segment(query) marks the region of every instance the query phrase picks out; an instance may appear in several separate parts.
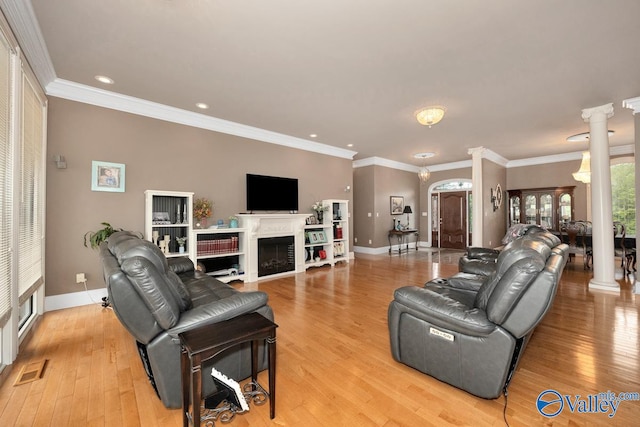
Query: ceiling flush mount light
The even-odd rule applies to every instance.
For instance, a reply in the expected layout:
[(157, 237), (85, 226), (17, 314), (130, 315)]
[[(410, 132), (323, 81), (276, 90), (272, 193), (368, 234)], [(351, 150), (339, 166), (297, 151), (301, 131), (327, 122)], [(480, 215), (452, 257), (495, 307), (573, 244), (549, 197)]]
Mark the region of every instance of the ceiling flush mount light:
[(200, 102), (195, 104), (197, 108), (203, 109), (207, 109), (209, 108), (208, 104)]
[(419, 153), (414, 155), (414, 158), (421, 159), (422, 161), (423, 166), (419, 169), (418, 174), (419, 179), (421, 183), (426, 183), (428, 180), (430, 176), (430, 172), (428, 168), (424, 165), (424, 160), (432, 157), (436, 154), (432, 152), (425, 152), (423, 153)]
[[(583, 132), (585, 133), (581, 133), (568, 137), (567, 140), (569, 142), (579, 142), (588, 141), (590, 136), (590, 132)], [(608, 136), (612, 136), (615, 132), (616, 131), (610, 130), (608, 132)]]
[(578, 171), (572, 174), (575, 180), (582, 182), (586, 184), (590, 183), (590, 151), (586, 151), (582, 153), (582, 159), (580, 167)]
[(415, 115), (418, 122), (423, 125), (430, 127), (436, 124), (442, 120), (446, 111), (446, 108), (442, 106), (431, 106), (418, 110)]
[(102, 83), (107, 84), (114, 84), (114, 80), (106, 76), (101, 75), (97, 75), (96, 74), (95, 79)]

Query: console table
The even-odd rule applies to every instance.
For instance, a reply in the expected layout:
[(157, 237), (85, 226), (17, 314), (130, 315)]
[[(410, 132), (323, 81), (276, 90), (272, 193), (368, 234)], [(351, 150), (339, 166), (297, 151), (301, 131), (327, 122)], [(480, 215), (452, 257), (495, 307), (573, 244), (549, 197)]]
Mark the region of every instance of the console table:
[(270, 402), (270, 419), (275, 418), (275, 378), (276, 356), (276, 324), (257, 313), (250, 313), (232, 319), (190, 330), (179, 334), (181, 345), (182, 392), (183, 398), (183, 426), (188, 427), (191, 423), (195, 426), (200, 426), (201, 422), (200, 408), (202, 399), (202, 374), (201, 369), (202, 363), (212, 358), (228, 348), (247, 342), (251, 342), (251, 387), (261, 388), (257, 382), (258, 364), (258, 343), (265, 339), (268, 350), (268, 376), (269, 386), (268, 395)]
[(398, 253), (401, 254), (403, 249), (403, 244), (407, 252), (409, 251), (409, 247), (408, 236), (412, 235), (416, 235), (416, 250), (418, 250), (418, 246), (417, 241), (419, 234), (418, 229), (413, 229), (397, 230), (393, 229), (388, 231), (389, 249), (389, 254), (393, 253), (392, 252), (392, 238), (395, 237), (397, 238), (398, 246)]

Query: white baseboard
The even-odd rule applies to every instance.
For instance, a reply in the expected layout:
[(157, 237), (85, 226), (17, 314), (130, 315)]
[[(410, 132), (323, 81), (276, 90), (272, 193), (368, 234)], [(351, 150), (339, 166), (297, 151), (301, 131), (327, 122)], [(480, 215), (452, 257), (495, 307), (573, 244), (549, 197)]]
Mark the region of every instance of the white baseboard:
[(44, 306), (44, 312), (79, 306), (94, 304), (102, 304), (102, 298), (107, 296), (107, 288), (102, 288), (100, 289), (96, 289), (85, 291), (64, 294), (45, 297)]

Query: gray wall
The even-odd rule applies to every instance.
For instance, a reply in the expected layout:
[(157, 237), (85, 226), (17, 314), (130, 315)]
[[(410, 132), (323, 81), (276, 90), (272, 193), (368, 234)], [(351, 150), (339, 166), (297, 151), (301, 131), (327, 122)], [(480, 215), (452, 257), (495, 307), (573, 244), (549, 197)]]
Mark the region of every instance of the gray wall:
[(354, 169), (354, 213), (355, 230), (354, 241), (357, 237), (356, 246), (375, 248), (388, 247), (388, 232), (393, 226), (393, 219), (400, 220), (404, 225), (407, 220), (406, 214), (400, 215), (390, 215), (390, 196), (404, 196), (404, 204), (411, 206), (413, 212), (409, 217), (410, 226), (416, 227), (420, 210), (420, 184), (416, 173), (381, 166), (373, 165)]
[[(99, 223), (106, 221), (117, 227), (142, 232), (144, 227), (144, 191), (148, 189), (196, 192), (196, 197), (207, 197), (214, 202), (213, 220), (222, 219), (227, 220), (228, 216), (245, 210), (245, 173), (252, 173), (299, 178), (299, 212), (310, 213), (313, 201), (330, 198), (351, 200), (352, 193), (344, 192), (347, 185), (352, 185), (352, 160), (314, 153), (218, 133), (51, 97), (49, 101), (46, 227), (46, 296), (82, 291), (83, 287), (75, 283), (75, 272), (86, 272), (90, 290), (104, 287), (99, 259), (96, 252), (83, 246), (83, 236), (87, 231), (101, 228)], [(126, 191), (122, 193), (91, 192), (91, 160), (126, 164)], [(68, 169), (57, 169), (52, 159), (56, 155), (65, 155)]]
[[(506, 216), (508, 203), (506, 195), (507, 177), (506, 168), (483, 158), (482, 175), (483, 173), (483, 238), (482, 247), (492, 247), (499, 246), (506, 232)], [(497, 210), (493, 211), (493, 204), (491, 198), (492, 194), (491, 190), (495, 190), (499, 183), (503, 193), (503, 199), (502, 204)]]

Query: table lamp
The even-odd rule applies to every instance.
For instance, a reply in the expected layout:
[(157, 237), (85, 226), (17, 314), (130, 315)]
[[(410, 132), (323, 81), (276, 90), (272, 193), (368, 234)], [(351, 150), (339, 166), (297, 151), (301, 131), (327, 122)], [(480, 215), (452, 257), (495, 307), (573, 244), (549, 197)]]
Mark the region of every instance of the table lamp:
[(412, 212), (411, 206), (405, 205), (403, 212), (403, 213), (407, 214), (407, 228), (409, 228), (409, 214), (413, 213)]

